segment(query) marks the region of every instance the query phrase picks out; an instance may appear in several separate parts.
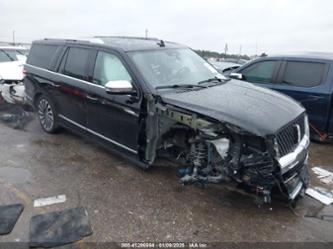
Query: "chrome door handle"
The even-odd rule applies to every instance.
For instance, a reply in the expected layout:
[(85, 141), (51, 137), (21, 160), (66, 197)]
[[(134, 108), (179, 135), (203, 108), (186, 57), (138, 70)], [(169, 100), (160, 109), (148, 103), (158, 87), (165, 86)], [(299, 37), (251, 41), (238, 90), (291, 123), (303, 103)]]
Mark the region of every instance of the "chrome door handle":
[(98, 98), (97, 97), (93, 97), (90, 95), (86, 95), (86, 98), (93, 101), (98, 101)]
[(59, 88), (60, 86), (60, 85), (53, 83), (51, 83), (52, 86), (56, 88)]

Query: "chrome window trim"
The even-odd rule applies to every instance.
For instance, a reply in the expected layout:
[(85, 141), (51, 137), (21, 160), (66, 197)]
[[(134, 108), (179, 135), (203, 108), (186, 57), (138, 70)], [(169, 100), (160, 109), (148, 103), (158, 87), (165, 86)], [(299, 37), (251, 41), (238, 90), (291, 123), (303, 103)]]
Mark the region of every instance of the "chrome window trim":
[(99, 85), (86, 81), (73, 77), (60, 73), (51, 71), (47, 69), (42, 68), (34, 66), (30, 64), (24, 64), (24, 66), (30, 67), (36, 69), (53, 74), (54, 75), (62, 76), (62, 77), (78, 81), (82, 83), (83, 83), (93, 86), (98, 87), (104, 89), (105, 89), (105, 87), (100, 85)]
[(58, 114), (59, 117), (87, 131), (99, 137), (116, 145), (129, 151), (135, 154), (137, 154), (137, 151), (132, 149), (128, 147), (105, 136), (82, 125), (66, 117), (61, 114)]

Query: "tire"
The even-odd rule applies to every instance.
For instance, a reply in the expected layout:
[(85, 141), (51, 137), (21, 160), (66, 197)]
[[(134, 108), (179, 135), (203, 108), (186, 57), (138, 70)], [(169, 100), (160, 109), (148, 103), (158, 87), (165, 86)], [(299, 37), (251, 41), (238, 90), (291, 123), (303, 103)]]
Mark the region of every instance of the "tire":
[(44, 131), (51, 134), (56, 133), (56, 132), (59, 128), (57, 117), (57, 114), (54, 105), (52, 101), (49, 97), (43, 95), (38, 98), (36, 105), (37, 113), (40, 124)]

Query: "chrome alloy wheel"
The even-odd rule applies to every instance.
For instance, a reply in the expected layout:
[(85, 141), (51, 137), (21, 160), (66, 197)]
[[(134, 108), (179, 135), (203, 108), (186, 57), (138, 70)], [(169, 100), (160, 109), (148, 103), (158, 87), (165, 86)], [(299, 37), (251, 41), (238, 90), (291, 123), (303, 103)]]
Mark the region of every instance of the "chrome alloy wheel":
[(41, 99), (40, 100), (38, 106), (38, 113), (40, 122), (43, 128), (47, 131), (51, 131), (54, 125), (54, 114), (51, 106), (47, 100), (43, 98)]

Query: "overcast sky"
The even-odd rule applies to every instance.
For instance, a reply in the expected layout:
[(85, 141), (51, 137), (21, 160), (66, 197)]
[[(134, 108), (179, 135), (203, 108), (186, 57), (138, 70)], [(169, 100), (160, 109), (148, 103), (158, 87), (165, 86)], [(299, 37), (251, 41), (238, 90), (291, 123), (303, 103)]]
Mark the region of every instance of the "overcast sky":
[(0, 41), (11, 41), (13, 29), (17, 41), (27, 41), (47, 37), (81, 37), (97, 35), (117, 35), (144, 36), (147, 28), (150, 36), (186, 44), (195, 49), (204, 49), (222, 52), (226, 43), (228, 43), (229, 53), (238, 53), (242, 45), (242, 54), (255, 54), (257, 47), (259, 53), (263, 52), (270, 53), (301, 51), (333, 51), (333, 1), (327, 0), (210, 0), (131, 0), (96, 0), (90, 1), (74, 0), (0, 0)]

